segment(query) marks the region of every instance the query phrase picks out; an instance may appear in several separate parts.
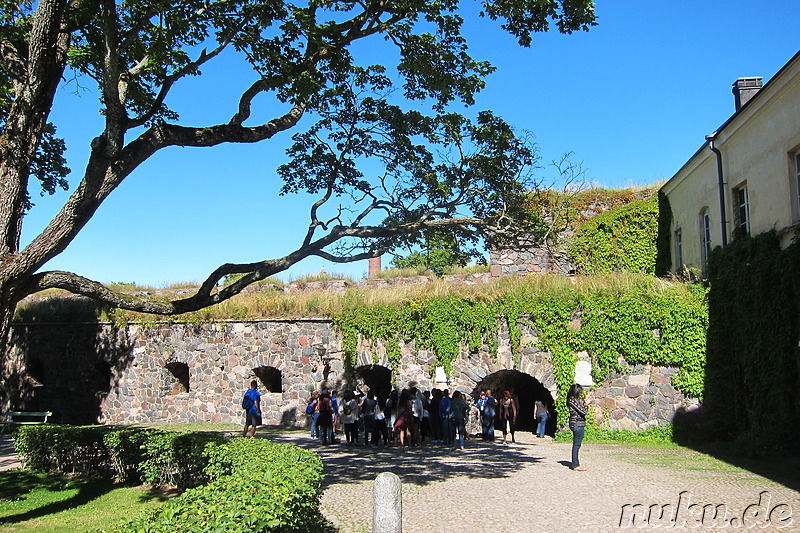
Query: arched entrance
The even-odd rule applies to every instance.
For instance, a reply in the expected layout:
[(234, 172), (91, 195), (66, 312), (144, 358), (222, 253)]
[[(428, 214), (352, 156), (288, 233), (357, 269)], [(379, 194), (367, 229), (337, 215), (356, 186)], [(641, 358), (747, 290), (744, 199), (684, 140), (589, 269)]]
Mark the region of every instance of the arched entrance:
[(377, 396), (381, 394), (387, 394), (392, 388), (391, 378), (392, 372), (389, 368), (379, 365), (362, 365), (355, 369), (359, 384), (362, 383)]
[(279, 393), (283, 392), (282, 379), (282, 374), (280, 370), (275, 367), (269, 366), (262, 366), (253, 369), (253, 373), (258, 379), (266, 390), (267, 392), (274, 393)]
[[(552, 408), (554, 400), (549, 390), (536, 379), (528, 374), (515, 370), (501, 370), (484, 377), (473, 390), (472, 395), (475, 398), (479, 397), (480, 392), (490, 388), (494, 397), (499, 400), (506, 389), (516, 396), (519, 403), (519, 419), (515, 428), (520, 431), (535, 431), (538, 423), (534, 417), (534, 403), (538, 400), (542, 400), (548, 407)], [(547, 434), (552, 434), (557, 425), (554, 410), (550, 409), (551, 418), (548, 422)]]

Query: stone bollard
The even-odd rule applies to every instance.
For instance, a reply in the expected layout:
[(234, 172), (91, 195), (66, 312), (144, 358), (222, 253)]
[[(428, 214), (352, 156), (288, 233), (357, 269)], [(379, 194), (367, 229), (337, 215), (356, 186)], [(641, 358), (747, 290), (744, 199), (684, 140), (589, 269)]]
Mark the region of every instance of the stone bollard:
[(401, 482), (399, 477), (395, 474), (388, 472), (382, 472), (375, 478), (373, 491), (374, 501), (373, 524), (373, 533), (402, 533), (402, 501)]

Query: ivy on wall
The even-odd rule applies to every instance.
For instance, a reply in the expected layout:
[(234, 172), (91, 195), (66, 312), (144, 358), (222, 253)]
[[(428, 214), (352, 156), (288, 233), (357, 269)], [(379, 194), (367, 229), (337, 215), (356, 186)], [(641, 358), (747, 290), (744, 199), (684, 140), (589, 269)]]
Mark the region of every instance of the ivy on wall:
[[(396, 365), (400, 358), (400, 341), (414, 340), (417, 348), (430, 350), (436, 356), (436, 364), (450, 370), (463, 345), (473, 354), (486, 342), (495, 354), (499, 320), (507, 320), (513, 349), (520, 349), (523, 323), (532, 326), (538, 338), (538, 347), (551, 353), (558, 391), (566, 391), (574, 381), (575, 353), (587, 349), (594, 362), (596, 381), (600, 382), (612, 372), (620, 370), (620, 358), (630, 364), (646, 364), (677, 367), (680, 371), (672, 383), (689, 396), (702, 397), (705, 366), (705, 335), (708, 322), (705, 290), (702, 286), (667, 282), (648, 276), (625, 275), (622, 282), (599, 283), (597, 287), (574, 287), (567, 283), (559, 288), (542, 289), (541, 285), (520, 280), (512, 282), (494, 299), (479, 300), (450, 295), (411, 300), (394, 306), (378, 307), (359, 303), (332, 317), (343, 333), (345, 362), (351, 368), (355, 366), (359, 340), (382, 341), (386, 347), (389, 360)], [(561, 394), (556, 406), (560, 420), (567, 420), (565, 395)]]
[(800, 336), (800, 241), (795, 241), (788, 249), (780, 250), (778, 234), (773, 231), (753, 237), (738, 237), (725, 248), (714, 248), (709, 259), (709, 316), (707, 377), (705, 390), (706, 404), (711, 421), (712, 438), (740, 438), (749, 443), (760, 442), (764, 451), (799, 449), (796, 434), (800, 416), (800, 351), (797, 344)]
[(658, 210), (658, 231), (656, 239), (655, 275), (660, 276), (665, 276), (670, 272), (672, 265), (671, 244), (670, 246), (671, 235), (672, 213), (670, 204), (666, 195), (660, 189), (657, 194)]
[(634, 201), (620, 207), (603, 212), (591, 218), (578, 228), (567, 248), (567, 253), (576, 264), (581, 272), (594, 273), (619, 271), (638, 272), (651, 274), (655, 273), (656, 251), (656, 237), (658, 233), (658, 197), (653, 195), (645, 199)]

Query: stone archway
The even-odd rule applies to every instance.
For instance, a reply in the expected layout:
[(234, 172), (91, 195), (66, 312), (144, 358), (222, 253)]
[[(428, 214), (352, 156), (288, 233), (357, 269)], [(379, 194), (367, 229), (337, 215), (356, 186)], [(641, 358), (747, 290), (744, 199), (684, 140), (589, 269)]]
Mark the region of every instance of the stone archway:
[[(491, 389), (494, 397), (499, 400), (502, 396), (504, 390), (509, 390), (516, 396), (519, 404), (519, 418), (516, 428), (521, 431), (535, 431), (537, 424), (534, 415), (534, 403), (539, 399), (552, 408), (554, 399), (550, 391), (538, 380), (529, 374), (516, 370), (505, 369), (497, 371), (484, 377), (475, 387), (471, 395), (477, 398), (482, 390)], [(557, 427), (557, 420), (550, 420), (548, 424), (548, 433), (552, 433), (551, 428)]]
[(373, 364), (369, 365), (363, 365), (354, 369), (357, 377), (357, 384), (364, 384), (369, 390), (373, 391), (376, 397), (382, 394), (388, 394), (392, 387), (392, 370), (382, 365)]

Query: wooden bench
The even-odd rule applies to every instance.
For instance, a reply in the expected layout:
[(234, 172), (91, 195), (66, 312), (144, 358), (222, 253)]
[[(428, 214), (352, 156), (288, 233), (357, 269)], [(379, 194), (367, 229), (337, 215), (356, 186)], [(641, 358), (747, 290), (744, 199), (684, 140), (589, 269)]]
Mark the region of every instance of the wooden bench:
[(1, 422), (0, 423), (4, 425), (2, 431), (4, 432), (6, 427), (21, 425), (41, 425), (47, 423), (48, 418), (54, 413), (50, 412), (35, 412), (13, 411), (5, 412), (5, 421)]

